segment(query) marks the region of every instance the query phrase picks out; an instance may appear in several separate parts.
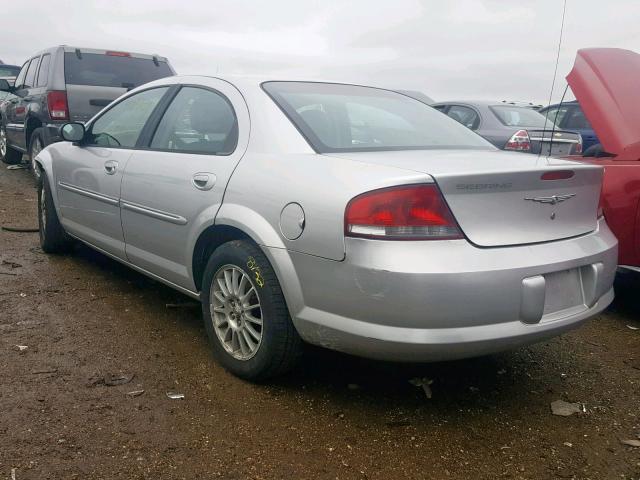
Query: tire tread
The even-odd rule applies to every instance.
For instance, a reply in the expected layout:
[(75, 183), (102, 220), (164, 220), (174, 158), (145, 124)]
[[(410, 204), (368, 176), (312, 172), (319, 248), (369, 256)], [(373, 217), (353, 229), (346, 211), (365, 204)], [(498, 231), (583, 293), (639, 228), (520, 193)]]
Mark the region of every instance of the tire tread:
[[(73, 244), (73, 240), (65, 231), (60, 222), (54, 205), (51, 191), (46, 174), (42, 171), (38, 185), (38, 220), (40, 231), (40, 243), (42, 250), (46, 253), (56, 254), (57, 253), (65, 253), (69, 251)], [(45, 191), (45, 201), (47, 204), (47, 223), (43, 232), (42, 228), (41, 201), (41, 194), (43, 188)]]

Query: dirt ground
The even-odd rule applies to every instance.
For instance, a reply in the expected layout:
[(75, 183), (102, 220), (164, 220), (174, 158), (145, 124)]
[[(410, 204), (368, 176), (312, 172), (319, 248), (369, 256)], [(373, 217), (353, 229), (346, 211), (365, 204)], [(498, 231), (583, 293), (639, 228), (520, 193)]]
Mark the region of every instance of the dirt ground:
[[(640, 334), (640, 280), (633, 276), (620, 277), (616, 302), (609, 310), (580, 329), (559, 338), (518, 351), (467, 361), (425, 365), (400, 365), (374, 362), (310, 348), (297, 372), (265, 385), (248, 384), (229, 375), (211, 359), (198, 308), (191, 300), (80, 245), (71, 256), (46, 256), (38, 247), (38, 233), (0, 232), (0, 479), (307, 479), (640, 479), (640, 448), (624, 445), (620, 441), (640, 438)], [(36, 226), (36, 197), (30, 173), (0, 167), (0, 226)], [(553, 416), (549, 402), (560, 399), (584, 404), (585, 412), (568, 417)], [(432, 379), (433, 398), (427, 399), (422, 389), (408, 383), (414, 376)], [(184, 393), (184, 399), (168, 399), (167, 392)], [(129, 393), (144, 390), (138, 397)]]

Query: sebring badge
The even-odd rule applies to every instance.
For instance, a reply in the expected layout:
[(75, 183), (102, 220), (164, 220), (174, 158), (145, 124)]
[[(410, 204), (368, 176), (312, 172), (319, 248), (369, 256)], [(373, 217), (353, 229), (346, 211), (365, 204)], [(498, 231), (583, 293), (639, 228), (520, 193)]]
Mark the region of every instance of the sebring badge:
[(537, 202), (546, 204), (555, 205), (576, 196), (576, 194), (566, 194), (562, 195), (555, 195), (544, 197), (525, 197), (525, 200)]

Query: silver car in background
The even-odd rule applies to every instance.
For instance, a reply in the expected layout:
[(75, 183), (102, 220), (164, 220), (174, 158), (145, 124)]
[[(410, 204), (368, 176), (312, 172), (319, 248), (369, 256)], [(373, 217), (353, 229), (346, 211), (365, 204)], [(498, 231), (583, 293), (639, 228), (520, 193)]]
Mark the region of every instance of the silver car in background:
[(579, 133), (561, 129), (534, 108), (533, 104), (523, 105), (515, 102), (469, 101), (449, 101), (433, 103), (433, 107), (474, 131), (500, 149), (527, 153), (557, 156), (577, 155), (582, 153), (582, 139)]
[(618, 243), (597, 210), (603, 169), (597, 166), (500, 151), (470, 130), (423, 103), (396, 92), (347, 84), (293, 81), (262, 81), (251, 78), (182, 76), (158, 80), (127, 93), (86, 124), (72, 123), (63, 126), (64, 142), (49, 146), (36, 157), (43, 174), (38, 191), (41, 246), (47, 252), (64, 252), (74, 238), (139, 271), (201, 301), (204, 319), (214, 355), (226, 368), (245, 379), (260, 380), (292, 368), (301, 351), (302, 341), (366, 357), (399, 361), (431, 361), (477, 356), (536, 342), (577, 326), (612, 302)]

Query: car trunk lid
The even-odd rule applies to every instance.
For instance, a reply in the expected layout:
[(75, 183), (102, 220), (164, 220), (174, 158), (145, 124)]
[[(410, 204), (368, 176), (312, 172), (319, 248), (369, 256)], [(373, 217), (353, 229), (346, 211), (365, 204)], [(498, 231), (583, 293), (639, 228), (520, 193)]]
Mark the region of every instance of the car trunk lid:
[(384, 164), (421, 172), (430, 175), (438, 185), (460, 227), (468, 240), (479, 246), (490, 247), (547, 242), (581, 235), (595, 230), (597, 222), (597, 212), (603, 168), (594, 165), (580, 164), (563, 160), (509, 152), (449, 150), (435, 151), (417, 151), (337, 153), (331, 155), (362, 162)]
[(581, 139), (580, 134), (561, 130), (555, 130), (550, 127), (545, 129), (530, 128), (526, 128), (531, 142), (531, 153), (540, 154), (547, 156), (563, 156), (575, 154), (581, 152)]
[(578, 50), (573, 69), (566, 78), (575, 96), (603, 146), (604, 150), (617, 156), (622, 160), (640, 160), (640, 100), (637, 94), (637, 85), (640, 78), (640, 55), (628, 50), (613, 48), (595, 48)]

